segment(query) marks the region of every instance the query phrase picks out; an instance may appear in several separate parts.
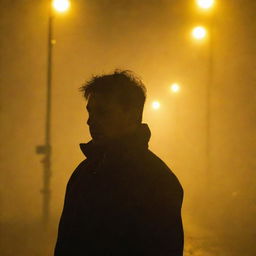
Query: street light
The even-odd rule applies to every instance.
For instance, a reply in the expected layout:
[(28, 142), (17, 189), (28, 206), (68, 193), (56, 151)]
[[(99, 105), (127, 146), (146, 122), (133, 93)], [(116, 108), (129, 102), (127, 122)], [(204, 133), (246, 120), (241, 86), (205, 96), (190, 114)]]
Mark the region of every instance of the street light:
[(43, 199), (42, 214), (43, 222), (45, 225), (48, 223), (50, 214), (50, 197), (51, 193), (50, 188), (50, 180), (52, 172), (51, 171), (51, 158), (52, 154), (51, 149), (51, 108), (52, 98), (51, 94), (52, 88), (52, 64), (53, 46), (55, 45), (55, 41), (53, 35), (53, 31), (54, 11), (62, 13), (68, 10), (70, 6), (70, 2), (67, 0), (49, 0), (49, 5), (48, 28), (48, 37), (47, 46), (48, 50), (47, 65), (47, 84), (46, 107), (45, 141), (45, 145), (38, 145), (36, 148), (36, 153), (45, 155), (41, 162), (43, 165), (44, 172), (43, 173), (43, 188), (40, 190), (43, 195)]
[(192, 35), (194, 39), (198, 40), (202, 40), (206, 37), (207, 33), (207, 31), (205, 27), (201, 26), (199, 26), (195, 27), (192, 31)]
[(180, 90), (180, 85), (178, 83), (174, 83), (170, 86), (170, 90), (175, 93), (178, 93)]
[[(209, 34), (209, 73), (208, 75), (209, 79), (206, 86), (206, 98), (207, 102), (206, 111), (206, 148), (207, 166), (207, 170), (210, 171), (211, 167), (211, 158), (210, 154), (211, 146), (211, 113), (211, 100), (212, 96), (211, 93), (213, 85), (213, 40), (214, 20), (214, 12), (210, 15), (210, 19), (208, 23), (208, 28), (209, 32), (203, 27), (199, 27), (195, 28), (194, 29), (192, 33), (194, 38), (199, 40), (203, 39)], [(215, 0), (196, 0), (197, 6), (202, 9), (204, 10), (208, 10), (212, 8), (215, 4)]]
[(70, 1), (68, 0), (54, 0), (52, 3), (53, 8), (58, 12), (62, 13), (67, 11), (70, 7)]
[(215, 1), (213, 0), (196, 0), (197, 4), (201, 9), (205, 9), (206, 10), (212, 8), (215, 3)]
[(158, 110), (160, 107), (160, 102), (158, 101), (153, 101), (152, 103), (152, 107), (154, 110)]

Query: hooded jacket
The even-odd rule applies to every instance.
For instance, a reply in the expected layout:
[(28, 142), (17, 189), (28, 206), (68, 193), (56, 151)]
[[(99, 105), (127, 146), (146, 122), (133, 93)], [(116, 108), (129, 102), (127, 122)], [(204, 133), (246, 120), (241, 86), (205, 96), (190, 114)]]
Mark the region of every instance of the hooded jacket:
[(147, 124), (141, 124), (139, 128), (131, 134), (125, 136), (104, 146), (96, 145), (92, 139), (88, 144), (81, 143), (80, 147), (86, 158), (80, 163), (71, 176), (67, 185), (64, 206), (59, 225), (58, 236), (55, 248), (55, 256), (97, 255), (101, 256), (136, 255), (179, 256), (183, 255), (183, 231), (181, 215), (181, 209), (183, 197), (183, 190), (177, 178), (162, 160), (148, 149), (148, 143), (151, 135)]

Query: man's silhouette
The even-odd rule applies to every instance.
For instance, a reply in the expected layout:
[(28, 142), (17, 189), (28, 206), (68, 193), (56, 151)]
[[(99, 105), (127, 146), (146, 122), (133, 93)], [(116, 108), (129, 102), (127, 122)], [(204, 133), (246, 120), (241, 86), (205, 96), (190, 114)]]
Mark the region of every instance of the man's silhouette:
[(115, 71), (113, 74), (93, 77), (87, 84), (80, 88), (88, 102), (87, 109), (89, 116), (87, 123), (89, 127), (92, 140), (85, 144), (80, 143), (80, 147), (86, 158), (78, 166), (73, 173), (67, 185), (64, 206), (59, 225), (58, 236), (55, 251), (55, 256), (64, 255), (119, 255), (134, 255), (181, 256), (183, 252), (183, 231), (181, 215), (181, 209), (183, 197), (183, 190), (177, 178), (161, 159), (148, 149), (148, 143), (151, 134), (148, 125), (141, 123), (145, 97), (145, 86), (128, 71)]

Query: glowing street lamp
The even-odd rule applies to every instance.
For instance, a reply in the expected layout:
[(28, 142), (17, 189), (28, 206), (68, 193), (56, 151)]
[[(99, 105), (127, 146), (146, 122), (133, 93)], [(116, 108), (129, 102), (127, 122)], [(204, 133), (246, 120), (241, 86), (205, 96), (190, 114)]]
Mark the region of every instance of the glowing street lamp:
[(152, 106), (152, 107), (154, 110), (158, 110), (160, 107), (160, 102), (158, 101), (153, 101)]
[(198, 26), (196, 27), (192, 30), (192, 34), (193, 38), (198, 39), (196, 40), (201, 40), (205, 38), (207, 34), (207, 30), (203, 27), (202, 26)]
[(174, 83), (170, 86), (170, 90), (175, 93), (178, 93), (180, 90), (180, 85), (178, 83)]
[(47, 45), (48, 43), (47, 70), (47, 76), (46, 109), (46, 114), (45, 137), (45, 141), (44, 145), (38, 145), (36, 148), (36, 154), (44, 154), (44, 159), (41, 161), (43, 165), (43, 187), (41, 191), (43, 195), (43, 219), (44, 225), (48, 223), (50, 215), (50, 204), (51, 194), (50, 185), (52, 170), (52, 166), (51, 161), (52, 157), (51, 146), (51, 130), (52, 124), (51, 126), (52, 102), (52, 63), (53, 49), (55, 42), (53, 35), (53, 30), (54, 12), (64, 13), (70, 8), (70, 4), (69, 0), (49, 0), (48, 33), (48, 40)]
[(205, 10), (208, 9), (212, 8), (215, 2), (214, 0), (196, 0), (197, 4), (200, 8), (205, 9)]
[(70, 1), (68, 0), (53, 0), (52, 5), (55, 11), (62, 13), (66, 12), (70, 7)]
[[(207, 35), (209, 33), (209, 80), (206, 87), (207, 93), (207, 104), (206, 109), (207, 113), (206, 118), (206, 144), (207, 164), (207, 168), (209, 171), (211, 166), (210, 157), (210, 150), (211, 150), (210, 146), (211, 138), (210, 134), (211, 118), (211, 107), (210, 103), (211, 99), (211, 90), (213, 83), (213, 38), (214, 18), (214, 11), (210, 17), (210, 21), (208, 27), (208, 33), (207, 30), (203, 27), (198, 27), (194, 28), (192, 32), (192, 36), (197, 40), (203, 40)], [(198, 7), (202, 10), (207, 11), (214, 7), (216, 1), (214, 0), (195, 0), (196, 3)]]

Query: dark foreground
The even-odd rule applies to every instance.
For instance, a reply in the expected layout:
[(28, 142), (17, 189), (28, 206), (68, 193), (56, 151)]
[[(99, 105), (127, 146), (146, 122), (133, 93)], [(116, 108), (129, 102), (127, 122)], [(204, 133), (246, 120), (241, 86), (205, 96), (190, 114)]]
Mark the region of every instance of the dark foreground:
[[(28, 223), (25, 222), (15, 221), (7, 223), (1, 223), (0, 246), (0, 256), (11, 256), (15, 255), (24, 256), (47, 256), (53, 255), (53, 251), (55, 243), (58, 219), (51, 222), (48, 226), (44, 226), (40, 221), (36, 221)], [(214, 234), (209, 231), (205, 231), (202, 227), (199, 227), (194, 224), (190, 226), (189, 221), (185, 222), (185, 245), (184, 256), (215, 256), (219, 255), (224, 256), (239, 256), (243, 255), (248, 256), (256, 256), (256, 247), (253, 241), (256, 241), (252, 234), (250, 237), (244, 237), (240, 234), (226, 235), (220, 233)]]

